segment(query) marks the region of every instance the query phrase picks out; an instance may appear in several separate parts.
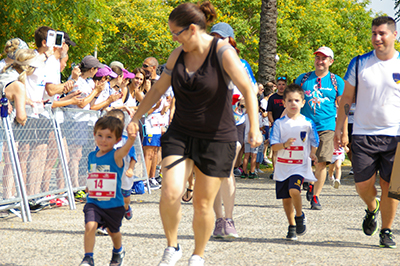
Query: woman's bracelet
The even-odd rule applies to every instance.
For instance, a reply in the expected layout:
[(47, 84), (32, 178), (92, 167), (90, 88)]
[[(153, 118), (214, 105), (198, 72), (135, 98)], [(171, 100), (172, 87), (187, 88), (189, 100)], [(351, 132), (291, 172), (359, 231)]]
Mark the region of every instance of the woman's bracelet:
[(284, 142), (283, 144), (283, 148), (286, 149), (285, 144)]

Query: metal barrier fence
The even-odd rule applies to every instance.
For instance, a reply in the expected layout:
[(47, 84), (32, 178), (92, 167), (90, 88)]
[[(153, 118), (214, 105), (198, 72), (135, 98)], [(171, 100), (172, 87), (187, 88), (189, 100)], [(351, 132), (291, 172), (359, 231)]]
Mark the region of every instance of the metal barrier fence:
[[(0, 172), (3, 176), (0, 180), (0, 214), (11, 212), (20, 217), (24, 222), (31, 221), (31, 211), (42, 202), (49, 202), (58, 198), (67, 198), (70, 209), (75, 209), (74, 192), (85, 189), (88, 172), (88, 154), (95, 149), (93, 132), (94, 124), (100, 116), (100, 112), (69, 108), (57, 108), (52, 110), (50, 106), (46, 106), (45, 111), (34, 118), (29, 117), (24, 127), (11, 121), (12, 117), (2, 118), (2, 126), (0, 126), (1, 157), (0, 164)], [(134, 144), (138, 161), (135, 166), (134, 177), (135, 181), (148, 179), (139, 135)], [(125, 125), (129, 121), (127, 113)]]

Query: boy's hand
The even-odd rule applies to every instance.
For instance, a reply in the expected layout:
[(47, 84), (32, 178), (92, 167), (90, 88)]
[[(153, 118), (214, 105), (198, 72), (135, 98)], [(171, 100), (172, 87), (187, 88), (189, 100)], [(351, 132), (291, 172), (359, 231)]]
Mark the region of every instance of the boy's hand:
[(126, 170), (128, 171), (125, 172), (125, 174), (128, 178), (132, 178), (134, 173), (133, 171), (134, 170), (130, 168)]
[(296, 138), (289, 138), (284, 144), (285, 148), (287, 148), (291, 146), (296, 140)]
[(139, 130), (139, 122), (132, 119), (132, 120), (128, 125), (126, 129), (128, 134), (128, 138), (133, 139), (135, 139)]
[(310, 153), (310, 157), (311, 159), (314, 163), (314, 164), (318, 163), (318, 159), (316, 155), (314, 154), (316, 153)]

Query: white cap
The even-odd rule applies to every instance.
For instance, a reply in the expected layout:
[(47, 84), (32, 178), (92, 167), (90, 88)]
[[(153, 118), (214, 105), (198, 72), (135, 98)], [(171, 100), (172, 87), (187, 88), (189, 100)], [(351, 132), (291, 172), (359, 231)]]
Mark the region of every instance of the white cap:
[(320, 53), (324, 54), (324, 55), (332, 58), (333, 60), (334, 58), (334, 54), (332, 50), (328, 47), (322, 46), (324, 47), (320, 47), (316, 52), (315, 50), (314, 54)]

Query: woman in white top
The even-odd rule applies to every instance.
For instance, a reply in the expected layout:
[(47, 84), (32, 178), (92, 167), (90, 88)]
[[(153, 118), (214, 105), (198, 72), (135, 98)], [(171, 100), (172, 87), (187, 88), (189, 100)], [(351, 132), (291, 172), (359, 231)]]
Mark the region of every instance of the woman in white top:
[[(5, 71), (0, 76), (0, 87), (1, 93), (5, 93), (8, 100), (13, 108), (13, 111), (11, 117), (15, 117), (16, 127), (21, 127), (25, 125), (27, 118), (25, 107), (26, 101), (26, 90), (25, 83), (26, 77), (32, 74), (36, 68), (43, 65), (43, 60), (36, 54), (34, 50), (26, 49), (21, 49), (16, 52), (14, 62), (4, 68)], [(3, 170), (3, 198), (5, 199), (10, 198), (15, 195), (15, 189), (8, 149), (6, 147), (5, 154), (5, 166)], [(19, 137), (16, 135), (14, 140), (19, 141)]]

